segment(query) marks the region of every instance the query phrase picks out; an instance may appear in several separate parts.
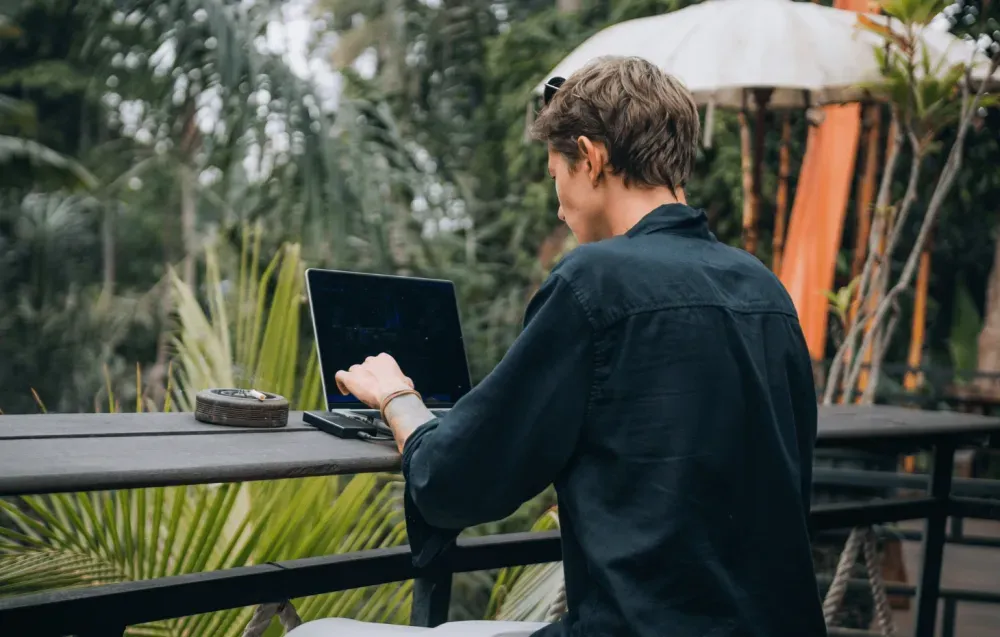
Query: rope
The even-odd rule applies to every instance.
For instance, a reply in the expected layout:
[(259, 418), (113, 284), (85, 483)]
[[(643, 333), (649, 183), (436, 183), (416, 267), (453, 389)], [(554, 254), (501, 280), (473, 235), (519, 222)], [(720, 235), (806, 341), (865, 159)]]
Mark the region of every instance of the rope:
[(896, 633), (892, 611), (888, 597), (885, 583), (882, 574), (874, 530), (869, 526), (865, 535), (864, 554), (869, 583), (872, 591), (875, 608), (875, 613), (882, 637), (895, 637)]
[(825, 621), (828, 627), (832, 626), (837, 612), (843, 602), (849, 584), (852, 569), (858, 557), (859, 551), (863, 551), (867, 575), (875, 606), (875, 615), (881, 635), (885, 637), (895, 637), (896, 633), (894, 621), (885, 583), (882, 574), (875, 533), (872, 527), (858, 527), (851, 530), (840, 557), (835, 574), (823, 603), (823, 612)]
[(286, 632), (298, 627), (302, 622), (293, 605), (287, 601), (277, 603), (269, 603), (258, 606), (244, 631), (242, 637), (262, 637), (270, 625), (275, 615), (277, 615), (280, 623)]
[(836, 614), (842, 603), (846, 592), (852, 569), (863, 541), (862, 528), (853, 528), (849, 536), (839, 559), (835, 574), (823, 603), (823, 611), (825, 622), (828, 627), (832, 625)]
[(544, 621), (550, 623), (554, 623), (559, 620), (562, 615), (567, 611), (567, 605), (565, 580), (563, 577), (556, 595), (548, 610)]

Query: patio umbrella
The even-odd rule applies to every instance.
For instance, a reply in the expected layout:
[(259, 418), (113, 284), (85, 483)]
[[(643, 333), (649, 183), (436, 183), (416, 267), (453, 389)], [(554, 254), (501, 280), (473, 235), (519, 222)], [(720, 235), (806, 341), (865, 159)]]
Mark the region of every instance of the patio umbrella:
[[(747, 89), (771, 89), (766, 105), (773, 108), (806, 108), (813, 105), (859, 101), (867, 97), (859, 84), (880, 80), (880, 72), (872, 48), (885, 45), (882, 37), (860, 27), (858, 13), (812, 3), (789, 0), (710, 0), (667, 14), (622, 22), (598, 32), (573, 51), (536, 85), (535, 92), (541, 95), (546, 80), (552, 76), (567, 77), (596, 57), (611, 55), (643, 57), (683, 81), (700, 105), (745, 108)], [(933, 62), (974, 64), (973, 78), (984, 76), (989, 60), (970, 43), (935, 29), (927, 28), (921, 37)], [(894, 25), (886, 16), (866, 15), (867, 19), (881, 25)]]
[[(535, 94), (542, 95), (548, 77), (567, 77), (596, 57), (611, 55), (643, 57), (683, 81), (700, 105), (706, 105), (705, 146), (710, 146), (714, 109), (718, 106), (747, 110), (751, 98), (757, 108), (752, 163), (749, 158), (751, 142), (744, 115), (741, 111), (741, 143), (744, 159), (744, 248), (755, 253), (757, 220), (759, 215), (765, 113), (768, 108), (808, 108), (815, 105), (862, 101), (869, 97), (861, 85), (879, 80), (881, 76), (873, 48), (885, 45), (881, 36), (860, 27), (859, 13), (810, 3), (787, 0), (711, 0), (666, 14), (623, 22), (600, 31), (574, 50), (535, 86)], [(928, 28), (920, 37), (933, 64), (941, 63), (942, 69), (957, 63), (973, 65), (973, 79), (983, 79), (989, 61), (974, 45), (941, 31)], [(865, 15), (872, 23), (893, 28), (894, 22), (884, 16)]]

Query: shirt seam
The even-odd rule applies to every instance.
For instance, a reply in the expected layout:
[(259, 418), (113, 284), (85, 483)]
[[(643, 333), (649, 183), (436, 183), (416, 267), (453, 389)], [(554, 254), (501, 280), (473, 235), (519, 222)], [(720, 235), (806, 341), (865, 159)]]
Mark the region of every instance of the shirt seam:
[(791, 311), (779, 309), (770, 309), (766, 308), (752, 309), (735, 308), (724, 304), (716, 303), (689, 303), (687, 304), (649, 304), (623, 309), (623, 314), (615, 317), (603, 324), (596, 324), (594, 329), (606, 330), (627, 319), (642, 314), (660, 311), (669, 311), (698, 308), (709, 308), (725, 310), (736, 314), (747, 315), (777, 315), (797, 320), (796, 314)]
[(585, 424), (591, 415), (593, 403), (598, 393), (598, 354), (599, 350), (598, 341), (600, 330), (597, 322), (593, 317), (583, 297), (569, 279), (558, 272), (552, 272), (551, 276), (558, 278), (567, 286), (587, 321), (590, 332), (590, 362), (589, 385), (585, 407), (582, 420)]
[(551, 276), (557, 278), (566, 284), (583, 313), (592, 331), (598, 329), (598, 324), (588, 306), (583, 295), (579, 292), (570, 280), (559, 272), (552, 272)]

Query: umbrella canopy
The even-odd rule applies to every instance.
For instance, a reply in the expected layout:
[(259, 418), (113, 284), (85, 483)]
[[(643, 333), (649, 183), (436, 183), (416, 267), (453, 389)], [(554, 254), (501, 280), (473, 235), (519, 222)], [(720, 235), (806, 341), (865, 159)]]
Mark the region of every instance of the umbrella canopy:
[[(744, 88), (773, 88), (769, 108), (799, 108), (813, 105), (858, 101), (866, 96), (859, 85), (881, 79), (873, 48), (884, 45), (884, 39), (860, 27), (857, 13), (806, 2), (787, 0), (709, 0), (668, 14), (619, 23), (595, 34), (570, 54), (534, 89), (541, 95), (545, 80), (553, 76), (567, 77), (594, 58), (609, 55), (643, 57), (684, 82), (698, 103), (737, 108), (743, 106)], [(973, 63), (981, 77), (989, 60), (975, 49), (975, 45), (944, 32), (927, 28), (921, 37), (933, 63), (941, 61), (946, 65)], [(895, 23), (883, 16), (866, 16), (880, 25)]]

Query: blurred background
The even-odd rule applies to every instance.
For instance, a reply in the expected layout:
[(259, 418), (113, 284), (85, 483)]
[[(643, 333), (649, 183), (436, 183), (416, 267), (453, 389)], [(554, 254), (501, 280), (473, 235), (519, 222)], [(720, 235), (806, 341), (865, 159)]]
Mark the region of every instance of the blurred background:
[[(298, 244), (305, 265), (452, 278), (458, 283), (473, 372), (477, 379), (494, 366), (518, 331), (526, 299), (567, 244), (541, 146), (524, 142), (525, 110), (531, 88), (579, 43), (608, 24), (683, 8), (684, 0), (461, 0), (297, 0), (289, 2), (206, 0), (4, 0), (0, 9), (0, 409), (9, 414), (49, 410), (89, 411), (106, 404), (108, 391), (133, 404), (138, 363), (145, 397), (162, 404), (178, 321), (172, 309), (169, 267), (197, 294), (205, 295), (205, 249), (218, 252), (222, 289), (235, 291), (244, 231), (256, 223), (261, 229), (257, 258), (262, 269), (285, 243)], [(1000, 202), (1000, 114), (994, 108), (976, 125), (967, 144), (966, 166), (949, 196), (934, 238), (924, 362), (951, 368), (976, 366), (974, 352), (985, 312)], [(703, 149), (687, 197), (705, 210), (719, 239), (739, 246), (742, 197), (738, 114), (720, 110), (713, 118), (713, 146)], [(961, 0), (940, 16), (956, 34), (998, 36), (997, 6), (988, 0)], [(797, 168), (805, 150), (805, 113), (767, 114), (766, 163), (776, 167), (781, 143), (779, 116), (791, 119), (790, 164)], [(763, 171), (759, 257), (768, 262), (777, 171)], [(853, 224), (848, 216), (834, 290), (849, 281)], [(905, 360), (909, 320), (904, 316), (887, 360)], [(302, 351), (311, 347), (311, 330), (302, 323)]]

